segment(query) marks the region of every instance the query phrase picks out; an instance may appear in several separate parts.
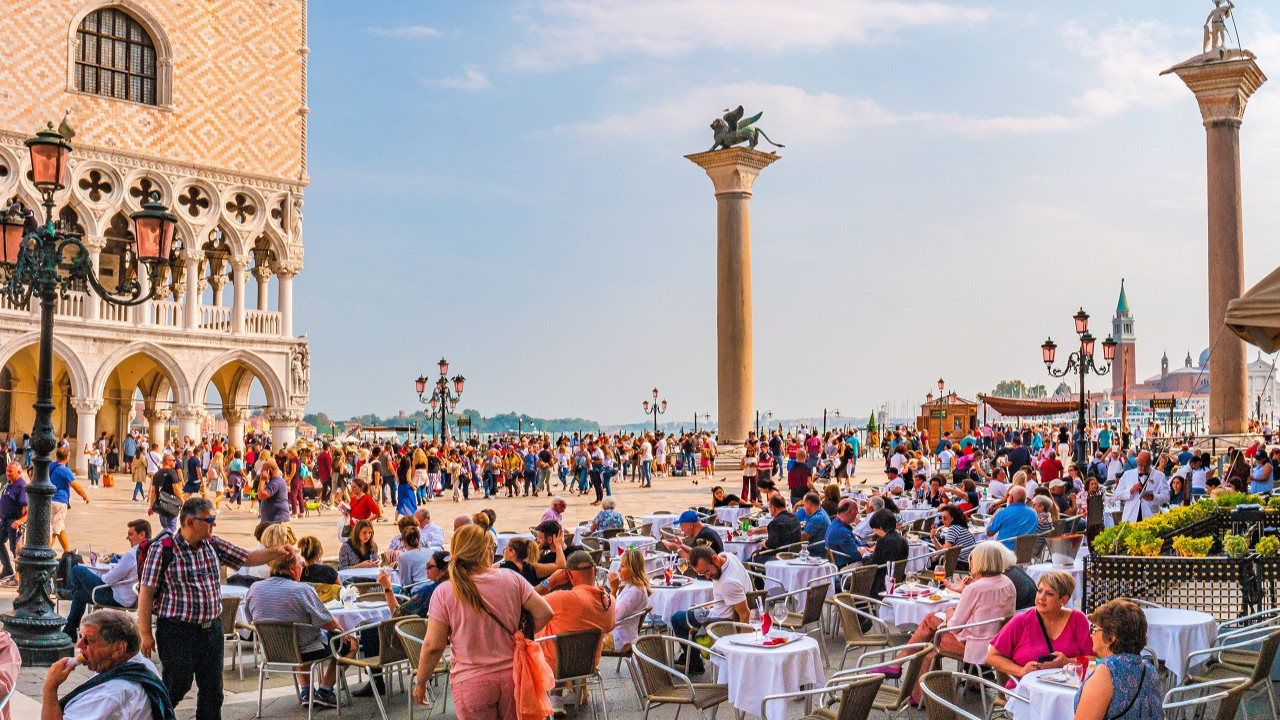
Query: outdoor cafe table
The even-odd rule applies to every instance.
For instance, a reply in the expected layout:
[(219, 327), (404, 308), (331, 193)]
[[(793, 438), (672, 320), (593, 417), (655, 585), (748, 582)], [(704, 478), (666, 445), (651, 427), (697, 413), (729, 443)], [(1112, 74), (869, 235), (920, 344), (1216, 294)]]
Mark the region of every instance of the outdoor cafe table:
[(608, 545), (610, 557), (615, 557), (619, 555), (624, 551), (634, 546), (635, 549), (642, 550), (646, 548), (651, 548), (657, 544), (657, 540), (649, 537), (619, 536), (605, 541)]
[[(733, 638), (751, 638), (752, 634), (724, 636), (711, 648), (725, 657), (712, 654), (710, 661), (718, 667), (718, 681), (727, 684), (730, 702), (736, 710), (755, 716), (760, 713), (762, 700), (768, 695), (792, 692), (822, 685), (825, 680), (822, 655), (816, 640), (808, 636), (800, 635), (798, 639), (776, 647), (754, 647), (734, 643)], [(805, 704), (802, 700), (788, 701), (771, 701), (765, 716), (770, 720), (790, 720), (805, 716)]]
[(727, 525), (735, 525), (742, 516), (751, 514), (756, 508), (749, 506), (724, 506), (715, 509), (715, 513), (718, 521)]
[(381, 568), (377, 567), (366, 567), (362, 568), (350, 568), (338, 570), (339, 579), (344, 582), (364, 582), (377, 581), (378, 576)]
[[(237, 610), (236, 620), (240, 623), (247, 624), (244, 599), (248, 591), (247, 587), (236, 585), (221, 585), (221, 597), (237, 597), (242, 599)], [(248, 640), (251, 636), (251, 632), (247, 630), (238, 630), (239, 634), (242, 639)]]
[(1147, 644), (1175, 675), (1178, 683), (1182, 683), (1182, 677), (1184, 658), (1193, 651), (1209, 648), (1216, 638), (1217, 624), (1212, 615), (1198, 611), (1169, 608), (1144, 608), (1148, 626)]
[(914, 541), (909, 544), (909, 554), (907, 568), (907, 573), (916, 573), (932, 569), (929, 564), (930, 561), (923, 556), (937, 551), (930, 545), (923, 542)]
[(86, 563), (82, 565), (91, 571), (101, 578), (108, 572), (115, 567), (115, 563)]
[[(664, 567), (666, 560), (671, 556), (665, 553), (651, 552), (645, 555), (644, 562), (646, 573), (652, 573)], [(618, 572), (620, 565), (620, 556), (615, 555), (612, 559), (610, 565), (610, 571), (614, 572)]]
[(349, 608), (345, 607), (341, 601), (332, 601), (325, 606), (343, 631), (348, 631), (365, 624), (390, 619), (391, 615), (391, 610), (385, 601), (357, 601)]
[(642, 524), (651, 524), (651, 533), (655, 539), (661, 539), (661, 528), (671, 526), (679, 516), (667, 513), (646, 515), (642, 517)]
[(1025, 571), (1032, 580), (1038, 584), (1041, 577), (1048, 572), (1056, 570), (1065, 571), (1071, 573), (1075, 581), (1075, 587), (1071, 599), (1071, 606), (1078, 609), (1082, 608), (1083, 586), (1083, 575), (1084, 569), (1082, 560), (1077, 559), (1071, 567), (1063, 567), (1049, 563), (1039, 563), (1028, 566)]
[[(775, 560), (765, 563), (765, 575), (780, 582), (787, 592), (804, 589), (808, 586), (810, 582), (817, 578), (835, 573), (837, 569), (835, 565), (829, 562), (813, 563), (807, 563), (798, 559), (793, 560)], [(805, 604), (805, 598), (803, 594), (794, 596), (797, 602), (797, 611), (802, 612)], [(828, 589), (827, 597), (834, 595), (834, 582)]]
[(763, 544), (763, 539), (742, 539), (746, 536), (739, 534), (735, 534), (735, 540), (725, 540), (724, 543), (725, 552), (733, 554), (743, 561), (749, 560), (751, 556), (761, 548)]
[(676, 588), (668, 588), (655, 585), (651, 588), (649, 603), (652, 608), (652, 614), (669, 623), (671, 615), (677, 612), (687, 610), (692, 606), (701, 604), (712, 600), (713, 594), (713, 586), (711, 582), (706, 580), (696, 579), (691, 582)]
[(1075, 714), (1075, 699), (1078, 688), (1062, 684), (1043, 680), (1042, 676), (1062, 673), (1062, 669), (1048, 669), (1030, 672), (1022, 678), (1015, 691), (1028, 699), (1029, 703), (1014, 699), (1010, 700), (1007, 707), (1013, 720), (1071, 720)]
[(937, 514), (936, 508), (930, 507), (909, 507), (898, 512), (898, 523), (908, 523)]
[(531, 534), (526, 532), (500, 532), (496, 534), (496, 555), (501, 556), (507, 544), (511, 539), (518, 538), (524, 538), (532, 541), (536, 538)]
[[(906, 597), (895, 594), (902, 591), (898, 588), (893, 595), (886, 594), (882, 599), (886, 606), (880, 608), (880, 615), (881, 619), (893, 625), (917, 625), (921, 623), (931, 614), (944, 611), (948, 608), (957, 606), (960, 598), (947, 595), (940, 601), (933, 601), (923, 600), (918, 597)], [(926, 598), (930, 595), (926, 594), (920, 597)]]

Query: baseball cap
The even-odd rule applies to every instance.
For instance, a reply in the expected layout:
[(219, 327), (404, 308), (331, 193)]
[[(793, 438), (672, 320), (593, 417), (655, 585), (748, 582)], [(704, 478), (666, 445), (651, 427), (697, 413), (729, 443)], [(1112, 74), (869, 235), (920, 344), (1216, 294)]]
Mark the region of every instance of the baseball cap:
[(1056, 479), (1049, 483), (1049, 488), (1064, 487), (1066, 484), (1066, 482), (1060, 479)]
[(578, 570), (593, 569), (595, 564), (590, 554), (584, 551), (580, 550), (570, 554), (566, 560), (566, 569), (571, 570)]
[(700, 522), (700, 517), (696, 511), (692, 510), (683, 511), (675, 523), (679, 524), (697, 522)]
[(897, 468), (891, 467), (886, 471), (886, 474), (890, 474), (895, 475), (899, 474), (899, 472)]

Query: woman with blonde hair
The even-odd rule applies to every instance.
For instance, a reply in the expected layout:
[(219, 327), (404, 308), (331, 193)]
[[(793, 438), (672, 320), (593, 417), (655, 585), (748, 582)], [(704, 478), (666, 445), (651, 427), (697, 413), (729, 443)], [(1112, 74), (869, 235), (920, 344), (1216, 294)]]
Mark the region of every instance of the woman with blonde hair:
[(627, 647), (639, 634), (639, 627), (644, 617), (626, 619), (648, 606), (651, 587), (646, 571), (644, 556), (641, 550), (628, 550), (619, 558), (619, 571), (608, 573), (607, 579), (609, 592), (616, 598), (615, 611), (617, 623), (610, 634), (604, 635), (602, 648), (609, 651)]
[(220, 450), (213, 455), (208, 467), (205, 471), (205, 482), (207, 490), (212, 493), (215, 511), (219, 510), (223, 494), (226, 490), (224, 456)]
[[(413, 697), (420, 704), (425, 704), (428, 682), (447, 646), (452, 649), (450, 680), (458, 720), (518, 720), (513, 668), (516, 631), (528, 632), (528, 640), (552, 618), (552, 609), (519, 574), (495, 569), (492, 565), (495, 546), (492, 536), (481, 527), (470, 525), (459, 528), (452, 538), (449, 578), (433, 590)], [(521, 609), (529, 611), (532, 626), (521, 628)]]

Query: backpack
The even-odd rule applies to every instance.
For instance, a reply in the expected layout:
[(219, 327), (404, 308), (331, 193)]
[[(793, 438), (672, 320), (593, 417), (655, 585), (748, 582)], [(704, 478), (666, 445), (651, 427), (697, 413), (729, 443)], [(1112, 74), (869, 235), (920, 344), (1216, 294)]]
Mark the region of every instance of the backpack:
[(58, 596), (63, 599), (70, 599), (71, 593), (69, 582), (72, 569), (76, 566), (82, 564), (82, 559), (77, 553), (71, 552), (66, 552), (61, 555), (58, 561), (55, 571), (55, 586)]
[(175, 556), (175, 541), (172, 533), (166, 530), (138, 545), (137, 550), (137, 563), (138, 573), (140, 578), (148, 556), (152, 549), (158, 545), (163, 553), (160, 566), (155, 589), (155, 594), (157, 598), (166, 573)]

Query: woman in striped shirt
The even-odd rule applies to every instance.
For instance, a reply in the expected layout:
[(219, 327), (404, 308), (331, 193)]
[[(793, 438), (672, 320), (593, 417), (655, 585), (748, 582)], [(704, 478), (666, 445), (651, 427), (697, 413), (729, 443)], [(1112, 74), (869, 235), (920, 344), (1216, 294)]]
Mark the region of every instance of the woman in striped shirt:
[(931, 532), (931, 539), (936, 549), (941, 550), (952, 547), (961, 547), (960, 556), (956, 566), (957, 570), (969, 570), (969, 555), (976, 543), (975, 539), (967, 524), (967, 520), (963, 512), (956, 506), (952, 504), (946, 504), (939, 508), (942, 525), (932, 527)]

